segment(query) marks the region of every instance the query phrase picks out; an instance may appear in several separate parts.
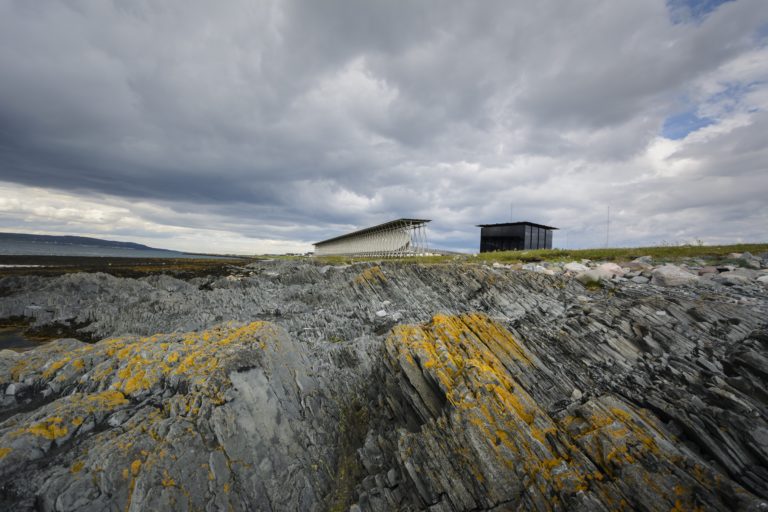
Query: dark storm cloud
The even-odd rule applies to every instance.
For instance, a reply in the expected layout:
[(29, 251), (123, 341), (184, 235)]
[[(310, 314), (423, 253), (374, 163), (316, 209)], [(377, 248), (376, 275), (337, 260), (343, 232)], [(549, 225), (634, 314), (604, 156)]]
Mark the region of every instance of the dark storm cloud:
[[(174, 229), (213, 229), (247, 238), (309, 242), (355, 227), (405, 215), (433, 218), (434, 239), (447, 246), (470, 249), (476, 245), (474, 223), (507, 220), (512, 215), (570, 228), (569, 245), (591, 245), (608, 203), (624, 204), (625, 244), (652, 241), (656, 225), (645, 217), (713, 202), (707, 220), (726, 215), (725, 204), (766, 190), (756, 179), (766, 168), (766, 155), (759, 146), (760, 109), (768, 106), (760, 84), (742, 101), (748, 120), (701, 143), (685, 138), (663, 158), (654, 156), (665, 117), (712, 100), (725, 82), (755, 82), (765, 71), (744, 56), (762, 52), (754, 32), (768, 21), (768, 4), (759, 0), (740, 0), (694, 12), (681, 3), (586, 0), (579, 2), (320, 2), (34, 2), (3, 0), (0, 11), (0, 181), (18, 184), (9, 194), (36, 187), (96, 201), (91, 209), (111, 211), (100, 226), (126, 236), (176, 236)], [(0, 205), (5, 229), (38, 223), (36, 230), (81, 230), (93, 213), (57, 225), (51, 209), (36, 213), (10, 198)], [(708, 193), (718, 178), (742, 175), (749, 187), (735, 182), (727, 196)], [(671, 177), (664, 175), (677, 161), (696, 161), (696, 170)], [(676, 232), (696, 232), (696, 217), (678, 217)], [(698, 191), (699, 200), (667, 190), (653, 190), (666, 186)], [(734, 114), (732, 109), (713, 115), (715, 128)], [(745, 226), (765, 209), (742, 211)], [(752, 236), (753, 230), (743, 227), (737, 236)], [(59, 209), (67, 200), (50, 196)]]

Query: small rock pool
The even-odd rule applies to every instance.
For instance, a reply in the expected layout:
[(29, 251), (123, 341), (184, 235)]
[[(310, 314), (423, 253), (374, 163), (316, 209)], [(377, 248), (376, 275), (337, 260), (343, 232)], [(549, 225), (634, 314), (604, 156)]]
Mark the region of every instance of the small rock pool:
[(34, 341), (24, 336), (23, 330), (15, 328), (0, 328), (0, 350), (5, 349), (13, 350), (18, 352), (22, 352), (41, 345), (41, 342)]

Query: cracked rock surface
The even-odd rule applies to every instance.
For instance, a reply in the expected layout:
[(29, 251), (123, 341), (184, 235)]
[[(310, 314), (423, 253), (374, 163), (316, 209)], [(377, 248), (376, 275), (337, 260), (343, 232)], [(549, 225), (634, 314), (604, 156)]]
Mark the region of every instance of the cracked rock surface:
[(478, 265), (361, 264), (335, 267), (292, 262), (266, 262), (250, 265), (228, 277), (179, 280), (164, 275), (128, 280), (104, 274), (69, 274), (58, 277), (13, 276), (0, 280), (0, 317), (28, 317), (35, 325), (78, 324), (97, 344), (63, 338), (23, 353), (0, 350), (0, 508), (19, 510), (437, 510), (768, 510), (768, 294), (762, 283), (686, 279), (672, 287), (623, 279), (589, 290), (572, 277)]

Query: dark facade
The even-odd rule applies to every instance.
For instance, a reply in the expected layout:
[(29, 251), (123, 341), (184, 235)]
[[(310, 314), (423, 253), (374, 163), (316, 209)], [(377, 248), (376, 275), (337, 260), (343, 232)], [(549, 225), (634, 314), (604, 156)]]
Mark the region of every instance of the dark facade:
[(481, 234), (480, 253), (486, 252), (516, 250), (552, 249), (552, 238), (554, 227), (528, 222), (515, 222), (513, 223), (487, 224), (477, 226), (481, 228)]

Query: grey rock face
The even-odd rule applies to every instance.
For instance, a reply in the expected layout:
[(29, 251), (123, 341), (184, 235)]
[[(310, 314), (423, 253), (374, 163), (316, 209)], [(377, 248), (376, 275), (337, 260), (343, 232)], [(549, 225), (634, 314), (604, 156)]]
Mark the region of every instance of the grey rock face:
[(0, 283), (10, 293), (0, 298), (2, 317), (32, 310), (38, 323), (73, 320), (105, 339), (95, 344), (61, 339), (20, 355), (0, 350), (0, 475), (4, 481), (0, 509), (27, 510), (558, 510), (671, 509), (762, 510), (768, 497), (768, 296), (761, 285), (730, 287), (717, 284), (667, 287), (612, 280), (609, 288), (590, 291), (574, 279), (477, 265), (370, 264), (336, 267), (274, 262), (254, 265), (229, 279), (119, 279), (103, 274), (7, 279)]
[(632, 261), (635, 263), (651, 266), (653, 264), (653, 260), (651, 256), (643, 256), (637, 258)]

